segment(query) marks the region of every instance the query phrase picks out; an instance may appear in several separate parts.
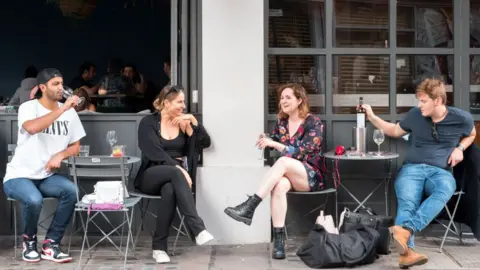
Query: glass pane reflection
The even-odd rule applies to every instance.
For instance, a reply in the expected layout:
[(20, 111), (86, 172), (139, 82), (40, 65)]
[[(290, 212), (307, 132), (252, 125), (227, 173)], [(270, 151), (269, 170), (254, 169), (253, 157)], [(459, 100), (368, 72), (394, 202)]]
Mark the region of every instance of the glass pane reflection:
[(451, 0), (398, 0), (397, 3), (397, 45), (398, 47), (447, 48), (453, 48), (453, 1)]

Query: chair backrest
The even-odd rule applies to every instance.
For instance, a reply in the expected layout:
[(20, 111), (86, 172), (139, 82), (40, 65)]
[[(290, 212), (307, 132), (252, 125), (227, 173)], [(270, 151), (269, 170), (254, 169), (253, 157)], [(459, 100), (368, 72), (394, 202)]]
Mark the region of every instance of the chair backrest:
[(15, 150), (17, 146), (16, 144), (9, 144), (7, 145), (8, 157), (8, 162), (10, 162), (13, 157), (13, 156), (15, 152)]
[[(128, 185), (129, 170), (126, 165), (128, 157), (93, 156), (88, 157), (80, 156), (74, 156), (69, 158), (68, 163), (68, 173), (73, 179), (76, 186), (78, 186), (78, 178), (91, 178), (98, 181), (107, 180), (121, 180), (124, 186), (125, 190)], [(77, 191), (77, 200), (79, 195)]]

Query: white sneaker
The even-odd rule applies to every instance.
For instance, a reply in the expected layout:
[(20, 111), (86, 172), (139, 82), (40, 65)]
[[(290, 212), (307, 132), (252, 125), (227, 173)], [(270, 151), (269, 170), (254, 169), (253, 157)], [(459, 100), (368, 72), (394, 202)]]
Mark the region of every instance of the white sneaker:
[(153, 259), (155, 259), (157, 263), (161, 264), (164, 263), (168, 263), (170, 262), (170, 258), (166, 252), (162, 250), (153, 250), (153, 254), (152, 255)]
[(197, 245), (203, 245), (210, 241), (214, 239), (214, 238), (208, 231), (204, 230), (198, 234), (195, 238), (196, 238), (196, 241)]

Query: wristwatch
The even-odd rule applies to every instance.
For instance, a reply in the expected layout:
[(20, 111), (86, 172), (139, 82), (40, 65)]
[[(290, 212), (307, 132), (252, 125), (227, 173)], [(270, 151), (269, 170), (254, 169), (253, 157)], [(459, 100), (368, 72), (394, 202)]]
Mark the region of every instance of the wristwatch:
[(465, 148), (460, 142), (457, 147), (458, 148), (463, 152), (465, 149)]

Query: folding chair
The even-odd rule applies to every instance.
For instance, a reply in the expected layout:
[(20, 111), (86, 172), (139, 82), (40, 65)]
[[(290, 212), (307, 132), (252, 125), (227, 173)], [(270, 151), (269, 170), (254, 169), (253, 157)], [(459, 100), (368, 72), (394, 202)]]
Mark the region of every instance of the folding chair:
[[(17, 225), (18, 223), (17, 219), (17, 215), (16, 200), (12, 198), (6, 198), (8, 199), (6, 200), (10, 202), (10, 208), (13, 213), (13, 218), (11, 226), (13, 227), (14, 231), (14, 258), (17, 258), (17, 249), (19, 249), (19, 243), (21, 243), (21, 235), (18, 235)], [(8, 155), (8, 163), (12, 160), (15, 150), (17, 146), (16, 144), (9, 144), (7, 145)], [(38, 226), (45, 230), (48, 230), (48, 226), (44, 223), (56, 213), (54, 212), (53, 212), (38, 222)], [(49, 198), (44, 198), (44, 200), (54, 200), (57, 198), (51, 198), (47, 197)]]
[[(124, 269), (126, 265), (130, 240), (135, 254), (134, 243), (132, 232), (132, 223), (135, 205), (142, 199), (138, 197), (124, 197), (124, 203), (123, 208), (116, 210), (96, 210), (90, 209), (88, 204), (83, 203), (80, 198), (77, 190), (77, 201), (74, 215), (78, 212), (87, 212), (87, 217), (85, 223), (81, 215), (79, 215), (81, 220), (84, 233), (78, 268), (80, 268), (85, 246), (87, 239), (88, 226), (91, 222), (104, 236), (94, 244), (89, 246), (88, 251), (91, 258), (91, 250), (100, 243), (107, 239), (124, 257)], [(70, 157), (68, 162), (69, 168), (69, 175), (73, 177), (74, 182), (78, 187), (78, 178), (92, 178), (98, 181), (107, 180), (116, 180), (121, 179), (125, 190), (128, 185), (129, 170), (126, 166), (127, 157), (108, 157)], [(118, 247), (110, 236), (115, 232), (122, 238), (124, 225), (126, 224), (128, 232), (125, 251), (122, 251), (122, 245), (123, 239)], [(124, 212), (123, 219), (120, 225), (114, 226), (105, 214), (105, 212)], [(105, 232), (93, 219), (98, 215), (103, 216), (104, 220), (113, 228), (109, 233)], [(122, 227), (122, 234), (117, 232)]]
[[(13, 213), (13, 224), (12, 224), (14, 231), (14, 258), (17, 258), (17, 251), (20, 247), (19, 246), (20, 243), (22, 243), (22, 238), (21, 240), (22, 235), (18, 235), (17, 225), (18, 223), (17, 219), (17, 215), (16, 200), (11, 198), (7, 198), (7, 199), (10, 203), (10, 208)], [(56, 213), (54, 212), (53, 212), (38, 222), (38, 226), (45, 230), (48, 230), (48, 226), (44, 223)], [(45, 201), (46, 200), (50, 201), (51, 200), (56, 200), (56, 198), (53, 198), (47, 197), (42, 199)]]
[[(139, 204), (141, 217), (141, 222), (136, 234), (135, 238), (134, 247), (136, 247), (139, 236), (142, 230), (143, 232), (144, 220), (147, 214), (151, 216), (156, 219), (158, 215), (148, 210), (150, 200), (156, 200), (161, 199), (161, 196), (149, 195), (143, 193), (137, 190), (133, 191), (129, 191), (130, 195), (139, 197), (142, 199)], [(171, 255), (175, 255), (176, 245), (177, 245), (180, 234), (187, 236), (191, 243), (193, 243), (192, 239), (184, 221), (185, 216), (181, 214), (177, 206), (177, 213), (180, 220), (179, 227), (171, 226), (177, 231)]]
[[(461, 229), (457, 228), (457, 227), (454, 221), (455, 215), (460, 201), (463, 194), (465, 194), (463, 191), (463, 187), (461, 187), (460, 190), (455, 192), (450, 200), (452, 200), (456, 195), (457, 199), (453, 210), (451, 214), (447, 204), (444, 205), (445, 212), (447, 213), (448, 217), (448, 225), (446, 225), (442, 222), (440, 220), (438, 216), (435, 219), (436, 222), (441, 225), (446, 229), (443, 237), (442, 240), (439, 250), (440, 253), (443, 253), (443, 248), (444, 244), (449, 232), (450, 232), (456, 235), (461, 243), (463, 244), (462, 233)], [(453, 231), (451, 228), (453, 225)]]

